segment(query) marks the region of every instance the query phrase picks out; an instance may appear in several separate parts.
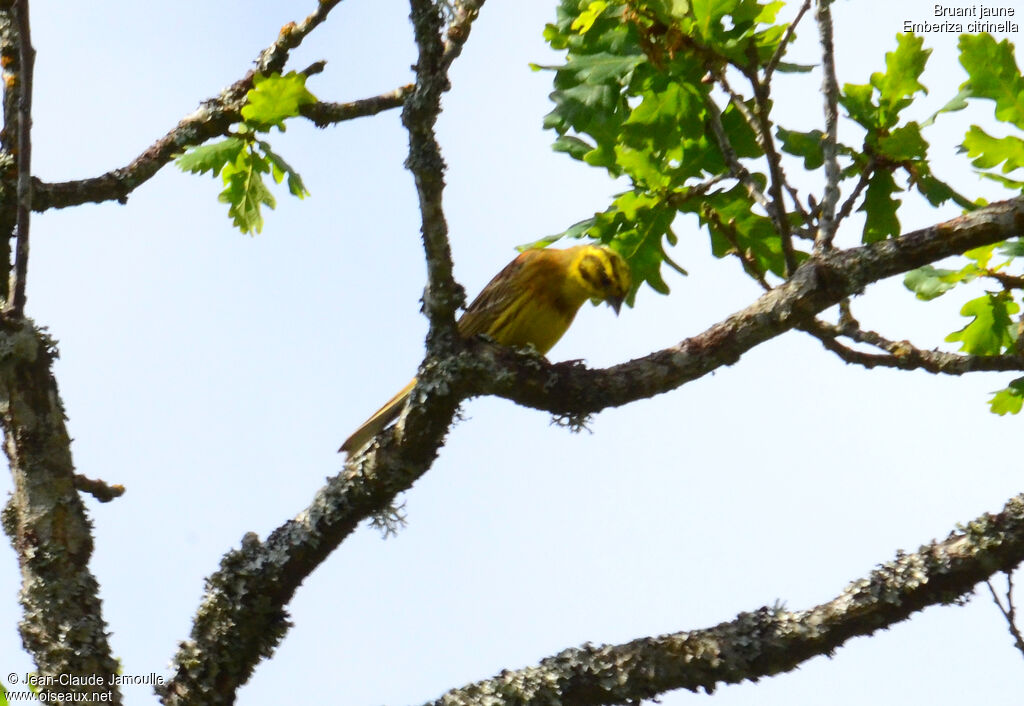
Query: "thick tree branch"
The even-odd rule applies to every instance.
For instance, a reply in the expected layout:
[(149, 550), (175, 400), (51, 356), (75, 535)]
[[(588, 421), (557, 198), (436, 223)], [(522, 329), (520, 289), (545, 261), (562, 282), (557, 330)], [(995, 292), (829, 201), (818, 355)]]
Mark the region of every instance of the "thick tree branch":
[[(1024, 197), (997, 203), (955, 219), (888, 240), (845, 250), (828, 252), (806, 261), (789, 280), (761, 296), (757, 301), (718, 324), (674, 346), (604, 370), (590, 370), (579, 364), (525, 364), (493, 347), (477, 346), (478, 354), (489, 362), (467, 373), (474, 376), (472, 387), (481, 393), (499, 395), (523, 405), (559, 414), (584, 415), (667, 392), (725, 365), (735, 364), (746, 351), (784, 332), (811, 323), (818, 313), (861, 291), (872, 283), (970, 249), (1020, 235), (1024, 230)], [(976, 357), (977, 369), (984, 369), (990, 358)]]
[[(285, 606), (301, 582), (362, 520), (386, 510), (397, 494), (409, 488), (429, 467), (457, 402), (473, 394), (495, 393), (526, 405), (560, 414), (587, 414), (665, 392), (735, 361), (755, 345), (813, 320), (815, 315), (873, 282), (975, 247), (1005, 239), (1024, 230), (1024, 198), (992, 205), (956, 219), (893, 239), (845, 251), (834, 251), (805, 263), (790, 280), (762, 296), (757, 302), (702, 333), (663, 351), (605, 370), (589, 370), (575, 363), (551, 365), (530, 354), (477, 340), (465, 341), (455, 357), (435, 364), (448, 376), (412, 403), (405, 431), (389, 427), (364, 453), (356, 455), (338, 477), (331, 479), (306, 510), (262, 541), (249, 535), (239, 550), (229, 553), (211, 579), (190, 640), (184, 643), (175, 661), (177, 673), (163, 692), (165, 703), (228, 704), (237, 685), (244, 682), (261, 656), (270, 654), (288, 626)], [(412, 420), (422, 429), (432, 424), (427, 433), (405, 434)]]
[(218, 571), (208, 579), (206, 595), (194, 622), (190, 639), (183, 643), (174, 661), (175, 675), (160, 691), (165, 704), (233, 704), (236, 689), (248, 679), (259, 660), (271, 654), (289, 627), (285, 607), (302, 581), (365, 519), (386, 513), (396, 495), (409, 488), (429, 467), (460, 401), (466, 397), (465, 385), (448, 385), (433, 358), (440, 349), (446, 355), (463, 346), (454, 329), (454, 312), (464, 297), (453, 279), (442, 202), (444, 164), (432, 129), (440, 111), (440, 95), (448, 86), (446, 71), (469, 34), (469, 26), (481, 3), (463, 3), (457, 11), (446, 43), (441, 40), (441, 17), (437, 7), (427, 0), (413, 0), (411, 15), (419, 51), (416, 86), (404, 91), (403, 121), (411, 137), (407, 165), (415, 179), (422, 215), (422, 235), (428, 263), (428, 283), (423, 302), (431, 324), (428, 361), (421, 370), (420, 398), (428, 400), (403, 425), (415, 433), (401, 434), (391, 427), (369, 451), (350, 459), (342, 473), (328, 482), (305, 511), (273, 532), (263, 543), (252, 533), (243, 538), (241, 549), (226, 554)]
[(720, 684), (737, 683), (789, 671), (814, 656), (830, 654), (853, 637), (868, 635), (904, 620), (927, 606), (952, 603), (996, 572), (1009, 570), (1024, 561), (1024, 495), (1011, 499), (999, 514), (981, 516), (943, 541), (929, 544), (910, 554), (899, 553), (896, 558), (854, 582), (831, 601), (805, 611), (791, 612), (778, 607), (766, 607), (711, 628), (642, 639), (619, 645), (590, 645), (569, 649), (542, 661), (536, 666), (514, 671), (506, 670), (494, 678), (448, 692), (431, 706), (570, 703), (575, 705), (636, 703), (676, 689), (713, 691)]
[(57, 680), (61, 675), (98, 675), (104, 680), (102, 685), (86, 685), (76, 689), (82, 694), (93, 693), (113, 704), (122, 702), (117, 688), (105, 686), (109, 677), (118, 673), (118, 664), (112, 657), (98, 594), (98, 584), (87, 567), (93, 547), (90, 524), (76, 486), (64, 413), (51, 367), (56, 356), (55, 344), (25, 319), (0, 323), (0, 421), (4, 434), (4, 447), (14, 482), (14, 491), (3, 512), (3, 527), (18, 555), (22, 578), (21, 601), (25, 614), (19, 626), (24, 646), (33, 655), (39, 675)]

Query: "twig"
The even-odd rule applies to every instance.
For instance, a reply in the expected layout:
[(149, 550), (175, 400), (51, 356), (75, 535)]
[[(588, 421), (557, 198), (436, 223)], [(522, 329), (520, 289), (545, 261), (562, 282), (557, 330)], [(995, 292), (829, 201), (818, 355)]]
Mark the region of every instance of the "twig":
[[(819, 340), (825, 348), (835, 353), (846, 362), (860, 365), (867, 368), (884, 367), (911, 370), (919, 369), (936, 374), (963, 375), (971, 372), (988, 371), (1024, 371), (1024, 355), (973, 356), (917, 348), (908, 341), (892, 341), (873, 331), (863, 330), (853, 325), (837, 326), (815, 319), (800, 328)], [(858, 343), (868, 344), (885, 351), (887, 354), (872, 354), (848, 347), (837, 341), (838, 337), (845, 337)]]
[(796, 27), (809, 9), (811, 5), (811, 0), (805, 0), (796, 17), (790, 24), (778, 47), (764, 70), (764, 83), (769, 83), (771, 78), (795, 33)]
[(990, 577), (986, 582), (991, 594), (993, 600), (1006, 620), (1010, 634), (1014, 639), (1015, 647), (1024, 655), (1024, 636), (1016, 625), (1015, 606), (1013, 594), (1014, 588), (1012, 572), (1006, 570), (1005, 574), (1007, 578), (1006, 607), (1003, 604), (997, 594)]
[(837, 154), (838, 104), (839, 91), (835, 65), (833, 28), (830, 8), (831, 0), (817, 0), (818, 4), (817, 19), (822, 49), (822, 68), (824, 76), (822, 90), (824, 98), (825, 138), (822, 146), (825, 165), (826, 182), (819, 220), (819, 227), (815, 244), (815, 252), (819, 254), (831, 249), (838, 225), (835, 217), (837, 205), (840, 197), (839, 184), (841, 177)]
[(11, 297), (7, 312), (16, 317), (23, 317), (26, 300), (26, 286), (29, 251), (29, 237), (32, 202), (31, 159), (31, 136), (33, 77), (35, 51), (31, 44), (28, 0), (15, 0), (12, 8), (19, 38), (19, 57), (20, 71), (17, 89), (18, 142), (17, 165), (17, 225), (13, 281), (10, 287)]
[[(805, 226), (809, 228), (811, 223), (811, 219), (810, 215), (804, 208), (799, 198), (798, 191), (792, 185), (787, 182), (785, 187), (791, 198), (795, 210), (796, 210)], [(813, 239), (813, 236), (808, 235), (806, 232), (801, 231), (794, 234), (802, 238)]]
[(485, 0), (462, 0), (457, 2), (454, 11), (454, 16), (449, 25), (444, 45), (444, 53), (440, 67), (442, 71), (447, 72), (453, 62), (461, 53), (463, 47), (469, 36), (472, 23), (476, 18)]
[(757, 185), (749, 171), (740, 162), (724, 128), (721, 117), (721, 112), (710, 96), (705, 96), (705, 105), (708, 111), (709, 121), (717, 143), (734, 178), (738, 179), (745, 187), (749, 195), (769, 213), (772, 212), (770, 201)]
[(454, 337), (455, 331), (454, 313), (463, 300), (454, 279), (447, 227), (442, 204), (445, 166), (433, 127), (440, 112), (440, 96), (448, 87), (445, 47), (441, 37), (442, 19), (438, 5), (430, 0), (411, 0), (411, 17), (419, 53), (415, 67), (417, 83), (403, 106), (402, 121), (409, 134), (409, 154), (405, 165), (413, 174), (417, 191), (421, 216), (421, 230), (427, 265), (428, 283), (423, 298), (424, 311), (430, 322), (431, 332), (428, 338), (428, 353), (431, 340)]
[(770, 179), (769, 190), (772, 196), (773, 208), (770, 213), (780, 238), (787, 274), (791, 274), (798, 267), (792, 241), (792, 234), (784, 199), (784, 187), (787, 183), (781, 163), (781, 157), (775, 146), (771, 130), (768, 84), (759, 80), (755, 73), (751, 72), (748, 77), (754, 92), (755, 105), (757, 109), (755, 134), (768, 162)]
[(1006, 290), (1015, 289), (1024, 289), (1024, 276), (1017, 276), (1011, 275), (1001, 272), (990, 270), (985, 270), (984, 276), (994, 279), (1000, 283)]
[(718, 213), (709, 207), (705, 207), (702, 212), (705, 219), (716, 226), (721, 234), (728, 240), (734, 252), (741, 262), (745, 271), (757, 281), (766, 292), (773, 289), (766, 280), (764, 274), (759, 267), (755, 259), (751, 257), (749, 253), (742, 248), (735, 227), (730, 223), (724, 223)]
[(319, 102), (301, 107), (299, 112), (305, 117), (313, 121), (317, 127), (324, 127), (357, 118), (371, 116), (390, 109), (401, 107), (405, 99), (413, 90), (413, 84), (408, 84), (394, 90), (372, 97), (345, 103)]
[(279, 33), (278, 39), (261, 53), (256, 62), (256, 71), (265, 74), (281, 72), (288, 58), (290, 50), (298, 47), (308, 34), (325, 20), (332, 9), (340, 4), (341, 0), (319, 0), (316, 10), (299, 23), (289, 23), (284, 26)]
[(78, 490), (90, 494), (98, 500), (105, 503), (123, 495), (125, 491), (124, 486), (119, 484), (109, 484), (100, 479), (91, 479), (81, 474), (74, 474), (74, 487)]
[(833, 227), (838, 228), (839, 223), (849, 216), (852, 211), (853, 207), (863, 190), (869, 183), (875, 168), (875, 163), (872, 158), (861, 172), (859, 180), (850, 196), (845, 200), (834, 220)]

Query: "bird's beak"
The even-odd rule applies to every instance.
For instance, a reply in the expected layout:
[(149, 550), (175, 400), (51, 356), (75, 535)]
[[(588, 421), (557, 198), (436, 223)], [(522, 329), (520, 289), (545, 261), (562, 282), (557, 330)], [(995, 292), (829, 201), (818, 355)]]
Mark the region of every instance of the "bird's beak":
[(612, 307), (616, 314), (618, 315), (622, 306), (624, 299), (623, 297), (610, 297), (607, 299), (608, 305)]

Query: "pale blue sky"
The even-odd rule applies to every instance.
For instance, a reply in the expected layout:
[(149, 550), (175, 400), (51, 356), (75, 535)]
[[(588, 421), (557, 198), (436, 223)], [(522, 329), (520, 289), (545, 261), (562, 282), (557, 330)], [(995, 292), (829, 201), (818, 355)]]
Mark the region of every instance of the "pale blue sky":
[[(829, 599), (901, 548), (909, 550), (1002, 503), (1020, 489), (1020, 466), (1000, 451), (1023, 420), (991, 416), (984, 400), (1013, 376), (991, 375), (956, 379), (846, 367), (804, 334), (792, 333), (758, 348), (735, 365), (669, 394), (596, 416), (590, 434), (571, 435), (537, 412), (492, 399), (470, 402), (433, 469), (404, 497), (410, 525), (392, 540), (363, 527), (304, 584), (290, 608), (296, 627), (240, 694), (241, 706), (308, 701), (358, 705), (415, 703), (583, 642), (609, 642), (712, 625), (780, 599), (795, 610)], [(412, 181), (402, 167), (407, 141), (396, 111), (322, 130), (298, 122), (271, 142), (302, 174), (313, 197), (300, 203), (284, 194), (255, 239), (232, 231), (214, 181), (166, 169), (131, 196), (128, 205), (85, 206), (35, 217), (28, 312), (60, 341), (59, 375), (79, 472), (128, 486), (126, 496), (106, 506), (88, 500), (98, 545), (93, 559), (116, 652), (127, 674), (162, 673), (187, 631), (205, 578), (248, 530), (264, 535), (306, 506), (321, 483), (340, 469), (339, 442), (410, 377), (420, 359), (425, 323), (418, 311), (424, 273)], [(205, 99), (242, 75), (283, 24), (312, 10), (313, 2), (54, 3), (36, 0), (32, 27), (38, 55), (34, 141), (35, 173), (46, 181), (88, 177), (126, 163)], [(621, 185), (548, 149), (552, 135), (541, 130), (551, 76), (529, 71), (528, 62), (555, 63), (540, 34), (554, 14), (554, 0), (489, 0), (455, 69), (438, 130), (448, 165), (446, 203), (457, 276), (472, 296), (514, 253), (513, 248), (603, 209)], [(986, 593), (964, 608), (932, 608), (889, 631), (760, 684), (724, 687), (713, 696), (673, 693), (662, 704), (1018, 704), (1023, 664)], [(692, 276), (668, 274), (669, 298), (645, 290), (621, 317), (588, 306), (550, 357), (606, 366), (673, 344), (749, 303), (759, 292), (732, 261), (713, 261), (696, 223), (679, 221), (676, 258)], [(414, 53), (404, 1), (349, 0), (293, 55), (291, 69), (329, 60), (309, 88), (325, 100), (352, 100), (409, 82)], [(904, 19), (927, 20), (932, 4), (844, 0), (835, 4), (840, 80), (861, 83), (880, 68)], [(854, 304), (865, 325), (930, 348), (954, 327), (962, 298), (922, 305), (893, 280)], [(32, 669), (17, 634), (17, 560), (6, 542), (0, 550), (0, 676)], [(991, 184), (979, 182), (953, 152), (968, 116), (958, 115), (930, 132), (938, 173), (973, 194), (1001, 197)], [(950, 98), (962, 79), (951, 35), (928, 35), (936, 51), (924, 82), (932, 91), (920, 119)], [(817, 127), (821, 112), (817, 75), (779, 94), (797, 128)], [(901, 218), (909, 229), (957, 214), (953, 207), (936, 214), (910, 198)], [(801, 59), (816, 62), (817, 43), (808, 21)], [(129, 703), (153, 702), (147, 688), (126, 691)], [(972, 119), (992, 123), (990, 107)]]

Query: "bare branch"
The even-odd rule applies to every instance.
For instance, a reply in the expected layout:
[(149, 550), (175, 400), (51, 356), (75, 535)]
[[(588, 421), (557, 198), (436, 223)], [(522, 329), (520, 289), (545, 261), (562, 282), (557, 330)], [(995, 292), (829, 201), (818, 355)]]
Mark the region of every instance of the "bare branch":
[[(989, 371), (1024, 371), (1024, 356), (1015, 355), (982, 356), (957, 354), (933, 350), (925, 350), (915, 347), (908, 341), (892, 341), (873, 331), (865, 331), (856, 326), (836, 326), (817, 320), (800, 327), (820, 340), (827, 349), (835, 353), (846, 362), (860, 365), (867, 368), (884, 367), (911, 370), (919, 369), (936, 374), (963, 375), (970, 372)], [(884, 355), (868, 353), (845, 346), (837, 341), (838, 337), (846, 337), (859, 343), (865, 343), (886, 351)]]
[(1015, 647), (1024, 655), (1024, 636), (1021, 632), (1016, 623), (1016, 610), (1013, 593), (1014, 588), (1012, 571), (1005, 571), (1007, 582), (1006, 603), (1005, 607), (997, 594), (990, 577), (986, 582), (991, 594), (993, 600), (1006, 620), (1010, 634), (1014, 639)]
[(706, 96), (704, 101), (708, 112), (710, 124), (720, 150), (734, 178), (738, 179), (744, 186), (750, 196), (770, 214), (772, 213), (771, 203), (758, 186), (749, 171), (740, 162), (724, 128), (721, 117), (721, 112), (711, 98)]
[(764, 70), (764, 79), (765, 85), (769, 83), (771, 78), (795, 33), (796, 27), (809, 9), (811, 4), (811, 0), (805, 0), (794, 20), (790, 24), (778, 47)]
[(444, 46), (444, 53), (440, 67), (443, 71), (447, 72), (453, 62), (461, 53), (463, 47), (469, 36), (472, 23), (476, 18), (485, 0), (459, 0), (455, 5), (453, 18), (449, 25)]
[(319, 102), (301, 107), (300, 112), (303, 116), (313, 121), (316, 126), (322, 128), (327, 126), (361, 117), (367, 117), (402, 106), (406, 97), (414, 90), (411, 83), (393, 90), (376, 96), (345, 103)]
[(16, 79), (17, 127), (18, 132), (17, 161), (17, 228), (13, 280), (9, 289), (12, 293), (7, 312), (16, 317), (22, 317), (26, 300), (27, 271), (29, 252), (29, 238), (32, 202), (31, 163), (31, 140), (33, 77), (35, 54), (31, 41), (28, 0), (16, 0), (13, 4), (13, 18), (17, 28), (20, 72)]
[(838, 228), (839, 224), (851, 214), (854, 205), (862, 192), (868, 185), (875, 168), (875, 163), (872, 158), (861, 172), (858, 182), (850, 196), (845, 200), (834, 220), (834, 228)]
[(729, 96), (732, 104), (743, 117), (752, 131), (759, 146), (764, 153), (769, 166), (771, 202), (766, 208), (780, 238), (787, 274), (793, 272), (796, 267), (796, 260), (792, 242), (792, 235), (784, 200), (785, 177), (781, 165), (781, 158), (775, 147), (771, 131), (769, 111), (769, 99), (767, 85), (760, 82), (753, 71), (744, 71), (755, 93), (756, 115), (750, 110), (741, 96), (733, 90), (727, 79), (724, 70), (718, 74), (718, 82)]
[(262, 52), (256, 62), (256, 71), (265, 74), (277, 72), (282, 72), (289, 55), (290, 50), (298, 47), (308, 34), (325, 20), (332, 9), (340, 4), (341, 0), (319, 0), (316, 10), (299, 23), (289, 23), (282, 27), (277, 40), (270, 46)]
[(839, 184), (841, 176), (837, 155), (838, 107), (839, 90), (836, 75), (832, 18), (830, 10), (831, 0), (817, 0), (818, 5), (817, 18), (822, 49), (823, 90), (825, 121), (825, 138), (822, 146), (825, 164), (826, 182), (819, 220), (819, 227), (815, 245), (816, 252), (823, 252), (830, 249), (838, 226), (835, 216), (836, 208), (840, 197)]
[(931, 543), (910, 554), (901, 553), (863, 578), (854, 581), (833, 600), (804, 611), (790, 612), (777, 606), (741, 614), (734, 620), (711, 628), (642, 639), (619, 645), (590, 645), (568, 649), (525, 670), (505, 671), (495, 677), (444, 694), (430, 706), (467, 706), (479, 704), (570, 703), (576, 705), (634, 703), (677, 689), (712, 692), (719, 684), (738, 683), (789, 671), (816, 655), (829, 654), (852, 638), (872, 634), (904, 620), (927, 606), (951, 603), (997, 571), (1011, 569), (1024, 561), (1024, 495), (1010, 499), (999, 515), (984, 515), (969, 523), (970, 530), (953, 533), (943, 541)]
[(123, 495), (125, 491), (124, 486), (119, 484), (110, 484), (100, 479), (92, 479), (80, 474), (74, 474), (74, 486), (76, 490), (90, 494), (98, 500), (105, 503)]

